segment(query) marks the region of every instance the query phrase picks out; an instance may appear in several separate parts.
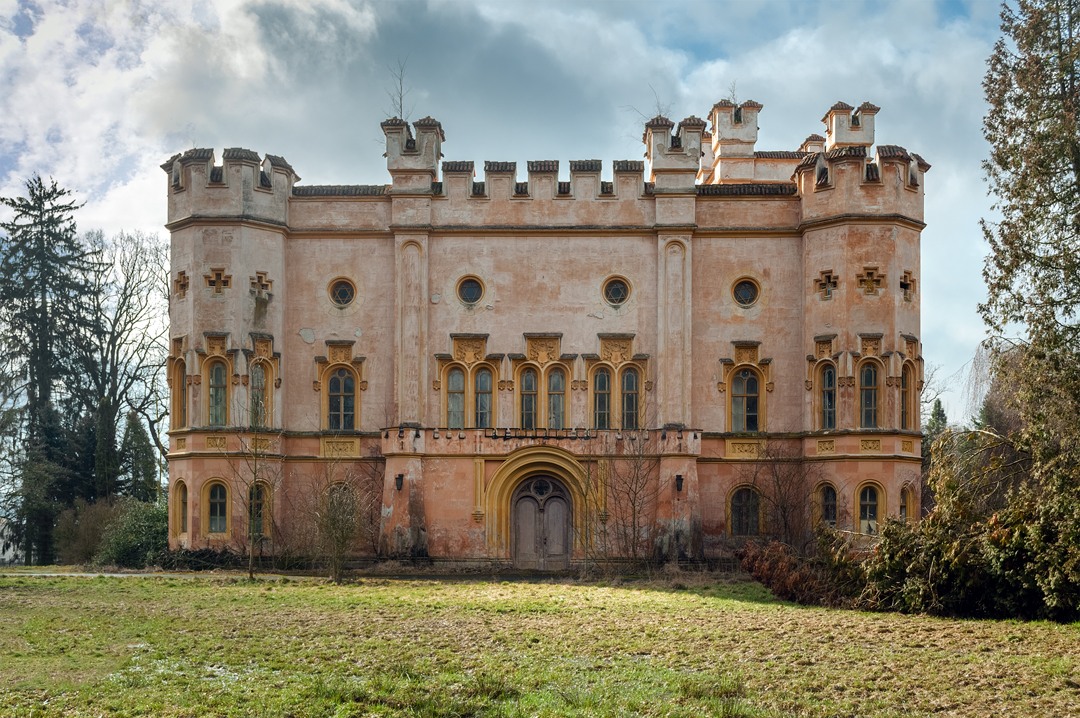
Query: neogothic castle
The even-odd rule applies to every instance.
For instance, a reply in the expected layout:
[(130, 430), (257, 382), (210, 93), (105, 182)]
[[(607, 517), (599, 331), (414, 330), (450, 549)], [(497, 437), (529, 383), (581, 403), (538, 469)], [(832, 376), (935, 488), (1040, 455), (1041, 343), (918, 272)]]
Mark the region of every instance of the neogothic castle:
[(358, 555), (425, 556), (557, 570), (590, 555), (714, 557), (741, 536), (779, 533), (777, 503), (793, 501), (804, 520), (871, 534), (886, 516), (914, 518), (919, 507), (921, 358), (919, 280), (925, 160), (897, 145), (874, 145), (876, 106), (836, 104), (824, 115), (825, 136), (810, 135), (796, 151), (757, 151), (759, 103), (720, 101), (705, 120), (654, 118), (644, 125), (645, 161), (572, 161), (565, 175), (556, 161), (531, 161), (523, 178), (514, 163), (442, 161), (445, 134), (436, 119), (383, 122), (390, 185), (303, 185), (285, 158), (226, 148), (219, 166), (211, 149), (192, 149), (166, 161), (171, 239), (171, 325), (170, 542), (173, 547), (243, 547), (256, 540), (263, 553), (298, 551), (319, 495), (343, 486), (367, 495), (366, 524), (352, 550)]

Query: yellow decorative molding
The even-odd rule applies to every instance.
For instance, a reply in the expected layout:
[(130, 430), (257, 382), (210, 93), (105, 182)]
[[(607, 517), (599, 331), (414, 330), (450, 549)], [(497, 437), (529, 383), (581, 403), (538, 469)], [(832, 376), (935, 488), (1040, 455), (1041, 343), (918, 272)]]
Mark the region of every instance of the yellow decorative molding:
[(741, 345), (735, 347), (735, 364), (741, 364), (750, 363), (755, 365), (758, 361), (758, 345)]
[(551, 361), (555, 361), (560, 355), (560, 341), (558, 337), (526, 337), (526, 355), (529, 360), (533, 361), (542, 366)]
[(187, 446), (187, 441), (186, 437), (178, 437), (175, 441), (175, 450), (185, 450)]
[(349, 438), (322, 437), (322, 456), (333, 458), (346, 457), (356, 457), (360, 455), (359, 439)]
[(455, 360), (470, 365), (482, 360), (486, 354), (486, 337), (453, 337), (453, 356)]
[(611, 364), (618, 365), (631, 359), (632, 355), (632, 339), (628, 338), (609, 338), (602, 338), (600, 344), (600, 359)]
[(835, 440), (831, 439), (826, 440), (817, 440), (817, 454), (831, 454), (835, 452)]
[(914, 452), (914, 440), (902, 440), (901, 447), (903, 452), (912, 453)]
[(223, 436), (207, 436), (205, 440), (206, 449), (221, 449), (223, 450), (227, 448), (227, 437)]
[(352, 357), (352, 345), (331, 345), (328, 349), (328, 355), (330, 363), (347, 363), (351, 361)]
[(728, 452), (729, 456), (736, 458), (759, 458), (762, 449), (762, 445), (760, 441), (743, 441), (729, 440), (727, 444)]
[(860, 439), (860, 452), (881, 452), (881, 439)]

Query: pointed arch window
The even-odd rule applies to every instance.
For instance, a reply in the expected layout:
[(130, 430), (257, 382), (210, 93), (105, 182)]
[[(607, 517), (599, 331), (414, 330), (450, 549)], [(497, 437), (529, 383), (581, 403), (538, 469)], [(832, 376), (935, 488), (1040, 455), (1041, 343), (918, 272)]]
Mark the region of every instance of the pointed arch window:
[(475, 378), (475, 428), (491, 428), (492, 424), (493, 378), (491, 370), (486, 368), (482, 368), (477, 371)]
[(521, 406), (520, 427), (526, 429), (535, 429), (537, 425), (538, 401), (538, 384), (536, 369), (528, 368), (521, 373)]
[(868, 534), (873, 534), (877, 532), (878, 522), (878, 492), (875, 486), (865, 486), (860, 490), (859, 497), (859, 510), (860, 522), (859, 529), (861, 533)]
[(228, 497), (226, 487), (220, 483), (215, 483), (210, 487), (209, 494), (208, 533), (226, 533), (228, 524)]
[(548, 422), (547, 426), (551, 429), (563, 429), (565, 422), (565, 398), (566, 384), (564, 371), (560, 368), (553, 368), (548, 375)]
[(901, 430), (908, 430), (913, 428), (912, 415), (912, 374), (910, 366), (904, 366), (901, 373)]
[(265, 517), (266, 493), (264, 486), (260, 483), (256, 483), (249, 489), (249, 538), (256, 539), (263, 537), (265, 528), (264, 521)]
[(907, 522), (914, 518), (914, 514), (912, 498), (913, 493), (909, 487), (905, 486), (900, 490), (900, 512), (899, 517), (902, 522)]
[(837, 522), (837, 494), (835, 489), (832, 485), (826, 484), (820, 490), (821, 521), (826, 524), (831, 526), (835, 526)]
[(593, 422), (594, 428), (604, 430), (611, 428), (611, 372), (606, 368), (600, 368), (594, 373), (593, 390)]
[(212, 426), (225, 426), (227, 421), (227, 397), (228, 393), (227, 374), (225, 363), (221, 361), (215, 361), (210, 364), (209, 369), (208, 424)]
[(739, 432), (751, 432), (759, 430), (759, 380), (756, 372), (748, 368), (744, 368), (737, 371), (733, 377), (731, 398), (732, 404), (732, 431)]
[(735, 536), (757, 536), (760, 532), (760, 503), (758, 493), (752, 488), (744, 487), (735, 491), (731, 500), (731, 533)]
[(181, 360), (175, 361), (173, 372), (173, 393), (172, 428), (183, 428), (187, 426), (187, 396), (186, 373), (186, 364)]
[(465, 375), (462, 369), (455, 367), (450, 370), (447, 377), (447, 426), (452, 429), (462, 429), (465, 425)]
[(185, 534), (188, 532), (188, 490), (186, 484), (182, 482), (177, 487), (178, 518), (178, 533)]
[(252, 365), (249, 371), (250, 420), (252, 428), (262, 428), (267, 426), (268, 410), (266, 385), (267, 379), (265, 366), (260, 362)]
[(624, 370), (622, 377), (621, 397), (622, 401), (622, 417), (621, 428), (625, 430), (637, 430), (639, 422), (639, 390), (640, 384), (638, 371), (632, 367)]
[(836, 428), (836, 370), (834, 366), (826, 363), (821, 372), (821, 430), (831, 430)]
[(352, 431), (355, 427), (355, 395), (356, 381), (355, 376), (351, 370), (344, 367), (340, 367), (331, 371), (328, 383), (328, 415), (327, 428), (332, 431)]
[(859, 398), (860, 424), (861, 428), (878, 428), (878, 399), (879, 395), (878, 380), (879, 373), (876, 364), (867, 361), (859, 370)]

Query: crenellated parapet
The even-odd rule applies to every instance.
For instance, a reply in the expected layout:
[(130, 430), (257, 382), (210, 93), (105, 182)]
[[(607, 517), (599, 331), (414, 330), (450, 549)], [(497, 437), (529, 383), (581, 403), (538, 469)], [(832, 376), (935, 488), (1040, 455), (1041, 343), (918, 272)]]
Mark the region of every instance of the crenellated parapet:
[(826, 126), (825, 151), (840, 147), (861, 146), (868, 147), (874, 144), (875, 117), (880, 108), (866, 101), (856, 108), (841, 101), (834, 104), (822, 119)]
[(298, 177), (292, 167), (284, 158), (269, 154), (262, 158), (255, 152), (241, 148), (224, 149), (221, 166), (216, 164), (214, 150), (207, 148), (194, 148), (172, 157), (161, 166), (168, 176), (168, 220), (170, 224), (190, 218), (242, 218), (284, 225), (288, 222), (288, 201)]
[(669, 118), (659, 115), (646, 122), (643, 138), (646, 147), (645, 156), (650, 166), (650, 181), (654, 183), (656, 193), (692, 192), (700, 166), (702, 139), (706, 126), (705, 120), (692, 116), (680, 121), (674, 135), (671, 131), (675, 124)]
[(387, 167), (393, 179), (392, 193), (403, 194), (431, 194), (431, 184), (438, 180), (438, 166), (442, 157), (441, 146), (446, 139), (440, 122), (428, 116), (413, 123), (412, 127), (403, 119), (395, 117), (380, 123), (385, 136)]
[(526, 181), (519, 180), (516, 162), (485, 161), (483, 179), (478, 181), (474, 163), (470, 161), (444, 161), (441, 166), (443, 181), (436, 185), (435, 195), (453, 200), (523, 201), (538, 200), (605, 199), (638, 200), (645, 194), (644, 175), (644, 161), (618, 160), (612, 163), (612, 181), (603, 180), (603, 163), (596, 159), (569, 161), (569, 180), (560, 180), (560, 163), (556, 160), (528, 161)]

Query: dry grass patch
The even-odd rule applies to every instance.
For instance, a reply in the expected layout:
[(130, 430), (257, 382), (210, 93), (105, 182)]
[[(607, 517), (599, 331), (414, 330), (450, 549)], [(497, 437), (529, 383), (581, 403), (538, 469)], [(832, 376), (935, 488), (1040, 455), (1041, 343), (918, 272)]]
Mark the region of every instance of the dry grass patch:
[(811, 609), (776, 602), (757, 584), (683, 575), (657, 583), (598, 584), (368, 579), (340, 587), (313, 581), (243, 581), (209, 578), (52, 578), (27, 576), (0, 579), (0, 702), (0, 715), (318, 716), (329, 715), (519, 716), (628, 715), (673, 716), (745, 716), (1080, 715), (1080, 627), (1043, 623), (981, 622)]

